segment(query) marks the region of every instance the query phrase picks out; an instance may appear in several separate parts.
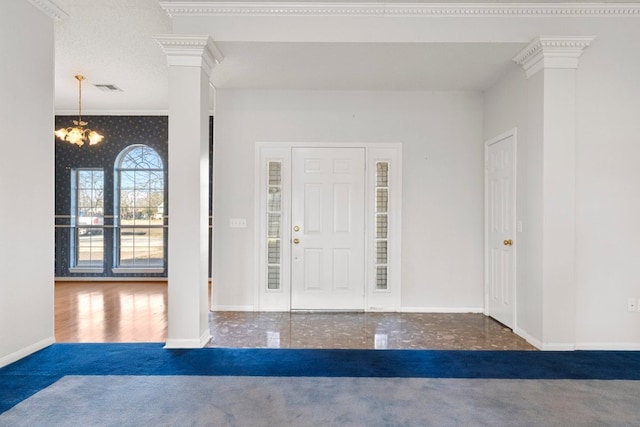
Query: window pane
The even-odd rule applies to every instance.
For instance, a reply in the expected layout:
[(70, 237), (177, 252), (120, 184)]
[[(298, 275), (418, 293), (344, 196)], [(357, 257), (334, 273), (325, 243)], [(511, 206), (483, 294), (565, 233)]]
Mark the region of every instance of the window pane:
[(388, 218), (387, 214), (379, 214), (376, 218), (376, 238), (380, 239), (383, 238), (387, 238), (388, 230)]
[(270, 238), (279, 237), (280, 235), (280, 214), (275, 214), (272, 213), (268, 214), (268, 237)]
[(119, 178), (115, 181), (120, 183), (118, 201), (118, 216), (115, 224), (119, 247), (117, 265), (121, 267), (164, 267), (164, 227), (163, 223), (164, 207), (164, 174), (162, 160), (155, 150), (146, 146), (134, 146), (127, 149), (121, 156), (116, 168)]
[(387, 282), (387, 267), (385, 266), (378, 266), (376, 270), (376, 289), (381, 290), (386, 290), (388, 285)]
[(384, 162), (376, 163), (376, 187), (388, 187), (388, 163)]
[(280, 211), (281, 205), (281, 195), (279, 187), (270, 187), (268, 195), (268, 211), (273, 212)]
[(268, 283), (267, 285), (268, 289), (274, 290), (279, 289), (280, 285), (280, 267), (278, 266), (269, 266), (268, 269)]
[(164, 257), (164, 228), (138, 227), (122, 227), (120, 231), (119, 241), (120, 245), (120, 266), (128, 266), (145, 267), (162, 266)]
[(269, 162), (269, 185), (280, 185), (281, 183), (281, 163), (279, 162)]
[[(76, 235), (76, 254), (75, 267), (103, 267), (103, 236), (91, 234), (88, 232)], [(86, 228), (84, 231), (88, 231)]]
[(70, 262), (70, 267), (103, 267), (104, 251), (103, 231), (104, 201), (104, 171), (95, 169), (73, 169), (72, 174), (72, 180), (71, 209), (72, 219), (71, 248), (72, 256)]
[(376, 190), (376, 212), (387, 212), (388, 208), (388, 190), (385, 188), (379, 188), (377, 189)]
[(377, 241), (376, 255), (376, 263), (379, 264), (386, 264), (387, 262), (387, 241), (385, 240), (379, 240), (381, 241)]
[(268, 264), (280, 264), (280, 239), (270, 239), (268, 242)]

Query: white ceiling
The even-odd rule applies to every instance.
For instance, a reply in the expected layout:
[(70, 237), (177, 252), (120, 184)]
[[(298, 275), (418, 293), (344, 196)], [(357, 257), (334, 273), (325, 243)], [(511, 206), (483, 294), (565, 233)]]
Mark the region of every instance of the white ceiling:
[[(216, 44), (226, 58), (214, 69), (211, 79), (214, 86), (220, 88), (361, 90), (467, 90), (480, 91), (489, 87), (513, 64), (512, 59), (525, 45), (516, 43), (362, 43), (243, 42), (223, 41)], [(83, 85), (83, 109), (87, 114), (126, 113), (167, 113), (168, 73), (165, 56), (152, 36), (172, 33), (171, 20), (156, 0), (53, 0), (69, 16), (55, 24), (56, 63), (55, 68), (55, 105), (57, 114), (74, 114), (77, 110), (77, 82), (73, 76), (80, 73), (87, 77)], [(102, 92), (93, 84), (115, 84), (122, 92)], [(465, 0), (466, 3), (477, 3), (481, 0)]]

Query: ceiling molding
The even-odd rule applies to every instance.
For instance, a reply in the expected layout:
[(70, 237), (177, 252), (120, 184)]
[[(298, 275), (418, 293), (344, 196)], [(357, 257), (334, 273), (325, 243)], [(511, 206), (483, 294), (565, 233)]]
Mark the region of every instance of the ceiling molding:
[(636, 3), (466, 3), (405, 3), (361, 2), (330, 3), (322, 2), (231, 2), (209, 1), (160, 1), (161, 6), (172, 16), (196, 16), (200, 15), (213, 16), (243, 15), (250, 16), (361, 16), (424, 17), (586, 17), (640, 16), (640, 4)]
[(58, 7), (56, 4), (49, 0), (30, 0), (28, 1), (47, 15), (56, 21), (60, 21), (68, 17), (68, 14)]
[(153, 37), (160, 45), (167, 56), (168, 64), (175, 66), (202, 66), (209, 75), (215, 65), (221, 62), (224, 58), (222, 53), (209, 36), (195, 35), (158, 35)]
[(564, 36), (540, 36), (534, 40), (524, 49), (517, 55), (512, 60), (522, 66), (526, 73), (527, 79), (542, 69), (549, 68), (574, 69), (578, 67), (579, 58), (582, 54), (585, 48), (588, 47), (595, 37), (591, 36), (572, 37)]

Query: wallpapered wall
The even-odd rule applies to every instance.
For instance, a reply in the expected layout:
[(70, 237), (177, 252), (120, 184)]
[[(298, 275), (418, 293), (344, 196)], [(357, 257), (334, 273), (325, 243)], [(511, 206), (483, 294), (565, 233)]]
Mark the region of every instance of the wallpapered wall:
[[(111, 269), (114, 265), (113, 252), (114, 237), (112, 229), (114, 209), (114, 167), (116, 159), (122, 150), (134, 144), (144, 144), (154, 149), (162, 159), (165, 169), (165, 215), (168, 210), (169, 198), (166, 174), (169, 168), (168, 161), (168, 118), (164, 116), (87, 116), (82, 118), (89, 123), (88, 127), (104, 135), (104, 140), (97, 146), (85, 145), (81, 147), (55, 139), (55, 275), (57, 277), (167, 277), (166, 266), (164, 273), (140, 273), (114, 274)], [(103, 273), (70, 272), (71, 240), (70, 231), (71, 199), (71, 171), (75, 168), (99, 168), (104, 170), (104, 258)], [(73, 120), (77, 120), (77, 116), (55, 116), (55, 129), (71, 126)], [(212, 159), (212, 134), (213, 118), (210, 118), (210, 159)]]

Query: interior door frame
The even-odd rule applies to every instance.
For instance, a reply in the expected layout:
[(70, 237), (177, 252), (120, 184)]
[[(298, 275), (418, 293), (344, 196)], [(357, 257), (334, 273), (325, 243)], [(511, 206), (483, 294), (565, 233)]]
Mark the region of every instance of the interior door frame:
[[(365, 152), (365, 273), (364, 311), (401, 311), (401, 241), (402, 193), (402, 143), (331, 143), (257, 142), (255, 149), (255, 205), (254, 228), (255, 255), (254, 266), (256, 287), (254, 289), (254, 311), (291, 311), (291, 305), (291, 247), (292, 231), (290, 222), (291, 206), (291, 154), (293, 148), (363, 148)], [(267, 211), (266, 203), (267, 189), (268, 163), (273, 161), (280, 162), (282, 179), (281, 195), (282, 211), (288, 213), (282, 216), (281, 228), (280, 265), (280, 288), (276, 290), (267, 290), (267, 255), (266, 251)], [(389, 197), (388, 288), (384, 290), (375, 290), (375, 221), (375, 171), (377, 162), (388, 162), (391, 187)]]
[[(512, 173), (513, 184), (512, 193), (513, 206), (512, 207), (512, 228), (516, 234), (521, 232), (520, 228), (516, 226), (519, 222), (517, 219), (517, 128), (513, 128), (485, 142), (484, 148), (484, 242), (484, 314), (489, 316), (490, 283), (489, 282), (489, 252), (490, 248), (489, 239), (489, 207), (488, 164), (489, 147), (511, 137), (513, 142), (512, 159), (513, 168)], [(513, 255), (513, 271), (511, 279), (513, 284), (513, 325), (511, 326), (513, 331), (517, 331), (517, 310), (518, 306), (517, 301), (518, 288), (517, 275), (517, 254), (518, 240), (516, 237), (516, 244), (512, 247)]]

